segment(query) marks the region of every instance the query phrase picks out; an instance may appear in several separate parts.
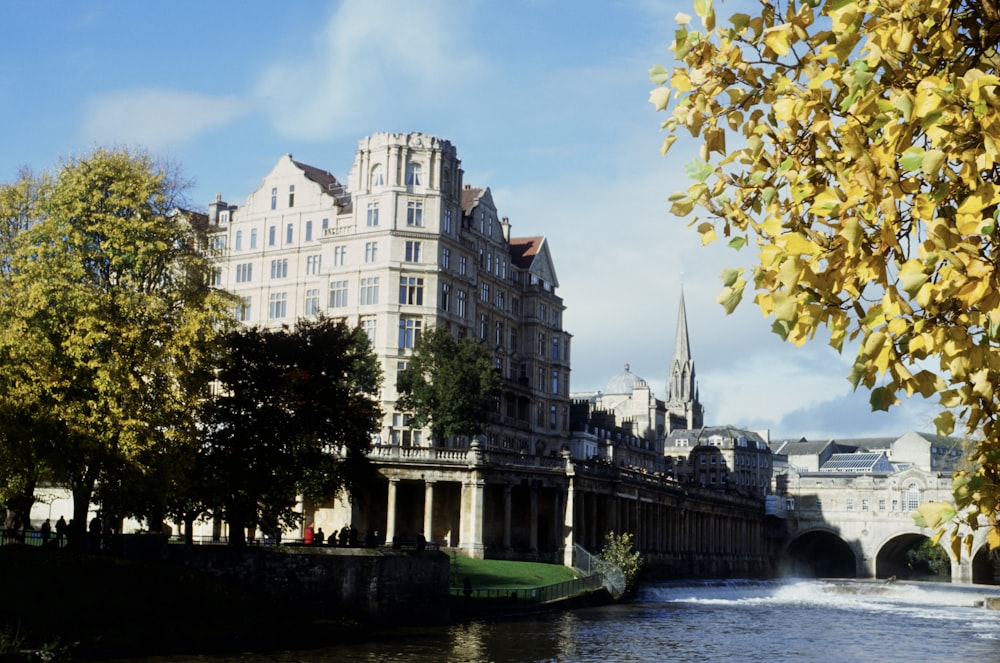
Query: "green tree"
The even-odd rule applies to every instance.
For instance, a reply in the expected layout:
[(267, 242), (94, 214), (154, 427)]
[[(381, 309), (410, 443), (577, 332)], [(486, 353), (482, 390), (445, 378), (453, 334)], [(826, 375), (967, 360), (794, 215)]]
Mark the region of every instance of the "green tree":
[[(0, 283), (0, 383), (5, 406), (16, 405), (25, 416), (34, 416), (57, 437), (51, 447), (37, 449), (36, 462), (42, 462), (55, 481), (71, 487), (74, 499), (74, 527), (81, 534), (97, 483), (107, 489), (103, 497), (122, 509), (118, 496), (141, 485), (154, 486), (165, 467), (158, 459), (175, 446), (189, 446), (195, 441), (193, 413), (209, 382), (213, 341), (230, 319), (230, 299), (206, 286), (207, 263), (198, 252), (194, 229), (175, 211), (184, 187), (173, 170), (157, 164), (146, 154), (125, 149), (99, 149), (86, 156), (67, 161), (52, 177), (17, 183), (37, 186), (20, 215), (32, 222), (21, 231), (5, 263), (9, 274)], [(132, 480), (126, 487), (119, 482), (124, 475)], [(115, 516), (147, 514), (118, 512)]]
[[(825, 326), (832, 348), (857, 348), (850, 382), (870, 391), (872, 409), (884, 410), (915, 394), (938, 400), (942, 409), (935, 422), (939, 434), (951, 434), (958, 420), (977, 442), (972, 453), (976, 468), (956, 474), (954, 490), (959, 516), (972, 528), (988, 522), (990, 546), (1000, 545), (1000, 429), (998, 413), (1000, 374), (1000, 283), (997, 218), (1000, 207), (1000, 79), (997, 72), (1000, 19), (994, 0), (813, 0), (761, 3), (757, 14), (736, 14), (719, 26), (711, 0), (693, 2), (700, 28), (683, 14), (671, 48), (680, 66), (652, 68), (651, 103), (668, 114), (664, 153), (684, 131), (700, 141), (700, 154), (687, 167), (694, 184), (671, 197), (673, 213), (684, 216), (699, 207), (708, 217), (694, 222), (705, 244), (724, 234), (734, 249), (755, 246), (752, 276), (755, 301), (783, 339), (800, 346)], [(739, 303), (749, 282), (744, 268), (725, 269), (719, 302), (730, 312)], [(956, 514), (941, 506), (926, 522), (935, 527)], [(952, 537), (952, 550), (971, 545), (972, 533)]]
[(632, 596), (637, 592), (639, 575), (643, 562), (642, 555), (634, 548), (634, 536), (629, 533), (616, 534), (610, 531), (605, 538), (605, 544), (598, 556), (599, 566), (603, 573), (616, 575), (620, 573), (624, 584), (623, 595)]
[(446, 328), (431, 328), (421, 335), (408, 365), (397, 377), (398, 409), (413, 411), (412, 424), (417, 427), (430, 426), (433, 443), (440, 446), (451, 435), (471, 435), (481, 432), (484, 424), (496, 409), (496, 399), (500, 392), (501, 379), (488, 349), (469, 338), (456, 340)]
[(296, 525), (302, 516), (294, 509), (299, 494), (311, 499), (329, 498), (342, 488), (352, 492), (372, 476), (366, 455), (381, 418), (381, 410), (375, 399), (381, 380), (380, 368), (364, 331), (329, 319), (299, 320), (294, 329), (266, 330), (251, 327), (232, 331), (227, 338), (227, 355), (218, 372), (220, 395), (206, 403), (204, 410), (205, 442), (202, 453), (207, 483), (211, 488), (208, 503), (228, 522), (230, 545), (245, 545), (247, 528), (259, 527), (272, 534), (280, 527)]

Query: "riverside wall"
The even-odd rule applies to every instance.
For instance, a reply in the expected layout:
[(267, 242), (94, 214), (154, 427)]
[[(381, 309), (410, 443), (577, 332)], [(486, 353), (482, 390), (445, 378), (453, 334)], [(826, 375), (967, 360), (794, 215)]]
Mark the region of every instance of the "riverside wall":
[(304, 610), (312, 617), (326, 619), (347, 619), (374, 626), (421, 625), (445, 624), (449, 622), (449, 584), (450, 560), (446, 554), (435, 551), (400, 551), (358, 548), (342, 549), (267, 549), (253, 548), (238, 550), (215, 546), (186, 547), (171, 545), (166, 547), (166, 559), (197, 571), (231, 581), (280, 603)]

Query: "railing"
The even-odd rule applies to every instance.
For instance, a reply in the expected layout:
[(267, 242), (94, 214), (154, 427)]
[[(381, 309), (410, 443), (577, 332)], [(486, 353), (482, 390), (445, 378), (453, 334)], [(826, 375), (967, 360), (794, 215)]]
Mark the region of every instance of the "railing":
[(21, 544), (34, 547), (42, 547), (47, 545), (57, 547), (65, 547), (67, 544), (65, 537), (58, 538), (55, 534), (51, 534), (46, 539), (40, 531), (35, 530), (23, 531), (0, 528), (0, 545), (4, 545)]
[(572, 567), (580, 572), (591, 574), (601, 579), (603, 585), (613, 597), (618, 598), (623, 594), (626, 588), (625, 576), (620, 567), (610, 562), (605, 561), (595, 556), (578, 544), (574, 544), (573, 552)]

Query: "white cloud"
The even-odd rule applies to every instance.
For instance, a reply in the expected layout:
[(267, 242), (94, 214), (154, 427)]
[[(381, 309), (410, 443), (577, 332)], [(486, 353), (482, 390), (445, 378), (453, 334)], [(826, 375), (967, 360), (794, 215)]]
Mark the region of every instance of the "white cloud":
[(222, 97), (190, 92), (160, 89), (135, 89), (116, 91), (92, 97), (85, 105), (82, 132), (85, 141), (100, 144), (137, 144), (153, 151), (169, 147), (181, 142), (189, 141), (201, 134), (225, 125), (248, 113), (251, 109), (246, 102), (236, 97)]
[(259, 79), (256, 92), (280, 132), (292, 138), (315, 140), (331, 139), (344, 135), (357, 136), (361, 127), (384, 131), (408, 131), (414, 127), (385, 127), (390, 118), (400, 118), (400, 109), (452, 108), (457, 112), (458, 94), (464, 79), (476, 74), (476, 55), (462, 48), (459, 6), (436, 1), (416, 3), (397, 0), (382, 2), (346, 0), (329, 19), (325, 28), (312, 43), (312, 47), (266, 69)]

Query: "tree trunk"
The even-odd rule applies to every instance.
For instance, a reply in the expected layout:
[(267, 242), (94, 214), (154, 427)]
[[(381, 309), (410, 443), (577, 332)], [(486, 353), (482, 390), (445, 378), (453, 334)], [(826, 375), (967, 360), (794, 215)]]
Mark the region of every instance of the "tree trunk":
[[(78, 477), (71, 482), (71, 489), (73, 497), (73, 516), (70, 522), (68, 547), (75, 552), (88, 552), (88, 516), (91, 499), (94, 491), (96, 472), (92, 472), (88, 469), (83, 476)], [(96, 552), (95, 546), (90, 546), (93, 552)]]

